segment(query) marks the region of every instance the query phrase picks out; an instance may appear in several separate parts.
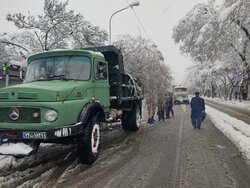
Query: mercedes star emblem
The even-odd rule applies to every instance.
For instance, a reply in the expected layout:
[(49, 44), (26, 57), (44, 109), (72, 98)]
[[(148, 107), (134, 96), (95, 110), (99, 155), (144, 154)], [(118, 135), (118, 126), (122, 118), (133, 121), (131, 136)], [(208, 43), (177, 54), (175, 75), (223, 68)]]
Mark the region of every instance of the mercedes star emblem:
[(15, 107), (11, 107), (9, 111), (9, 115), (10, 119), (15, 121), (16, 120), (19, 118), (19, 110)]

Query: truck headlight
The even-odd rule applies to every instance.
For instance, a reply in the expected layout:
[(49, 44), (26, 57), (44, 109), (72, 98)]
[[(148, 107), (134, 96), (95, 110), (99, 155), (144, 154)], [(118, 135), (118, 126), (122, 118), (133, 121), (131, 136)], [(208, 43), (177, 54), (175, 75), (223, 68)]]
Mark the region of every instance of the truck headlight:
[(55, 121), (58, 117), (58, 115), (56, 111), (52, 110), (48, 110), (45, 114), (45, 120), (51, 122)]

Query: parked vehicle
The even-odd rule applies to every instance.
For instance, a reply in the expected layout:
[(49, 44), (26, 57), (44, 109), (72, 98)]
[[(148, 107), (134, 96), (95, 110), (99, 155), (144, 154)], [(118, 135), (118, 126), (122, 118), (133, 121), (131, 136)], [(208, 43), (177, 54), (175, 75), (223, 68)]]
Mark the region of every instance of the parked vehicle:
[(189, 104), (189, 100), (187, 91), (187, 87), (181, 86), (176, 86), (174, 89), (174, 104)]
[(0, 140), (1, 144), (15, 143), (25, 143), (34, 149), (28, 154), (32, 154), (37, 151), (38, 147), (41, 142), (55, 143), (77, 143), (79, 160), (83, 163), (92, 164), (97, 158), (99, 151), (100, 138), (103, 125), (108, 122), (113, 122), (121, 120), (121, 124), (124, 130), (129, 131), (137, 131), (140, 126), (141, 113), (143, 94), (135, 79), (124, 71), (123, 61), (121, 52), (113, 46), (104, 46), (78, 50), (58, 50), (39, 53), (29, 56), (27, 70), (23, 84), (8, 87), (0, 89)]

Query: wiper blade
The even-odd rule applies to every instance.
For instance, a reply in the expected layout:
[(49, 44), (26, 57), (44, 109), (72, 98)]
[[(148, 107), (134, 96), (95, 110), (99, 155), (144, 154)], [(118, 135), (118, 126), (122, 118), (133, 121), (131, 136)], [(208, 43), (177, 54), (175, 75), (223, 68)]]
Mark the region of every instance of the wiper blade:
[(37, 79), (33, 81), (47, 81), (49, 79), (44, 78), (42, 79)]
[(63, 80), (68, 80), (67, 77), (66, 79), (64, 74), (62, 75), (58, 75), (48, 76), (48, 79), (53, 80), (54, 78), (54, 80), (58, 79)]
[(34, 82), (39, 81), (48, 81), (48, 79), (37, 79), (27, 82), (26, 83)]

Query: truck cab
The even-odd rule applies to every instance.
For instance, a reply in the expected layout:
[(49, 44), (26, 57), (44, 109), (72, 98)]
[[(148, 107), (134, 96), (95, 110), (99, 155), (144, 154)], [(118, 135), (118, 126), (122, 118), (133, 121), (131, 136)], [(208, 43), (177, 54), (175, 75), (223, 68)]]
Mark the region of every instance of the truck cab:
[(189, 100), (188, 96), (187, 87), (183, 86), (176, 86), (174, 89), (174, 104), (189, 104)]

